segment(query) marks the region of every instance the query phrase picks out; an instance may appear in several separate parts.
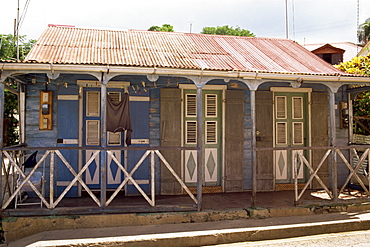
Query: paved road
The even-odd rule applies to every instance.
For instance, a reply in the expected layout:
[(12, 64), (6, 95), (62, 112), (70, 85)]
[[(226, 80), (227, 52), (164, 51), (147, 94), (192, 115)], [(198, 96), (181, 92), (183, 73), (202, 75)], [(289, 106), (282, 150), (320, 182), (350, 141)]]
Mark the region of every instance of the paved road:
[(370, 247), (370, 229), (365, 231), (359, 231), (339, 233), (329, 234), (324, 234), (312, 236), (293, 238), (276, 240), (249, 242), (219, 245), (212, 245), (215, 247), (238, 247), (251, 246), (255, 247), (260, 246), (267, 247), (271, 246), (278, 247), (325, 247), (329, 246), (332, 247), (346, 247), (350, 246), (363, 247)]

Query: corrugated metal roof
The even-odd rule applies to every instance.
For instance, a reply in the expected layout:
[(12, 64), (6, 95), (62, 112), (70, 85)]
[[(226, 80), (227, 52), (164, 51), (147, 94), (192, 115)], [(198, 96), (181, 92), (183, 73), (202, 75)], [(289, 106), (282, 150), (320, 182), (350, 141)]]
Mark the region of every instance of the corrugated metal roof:
[(316, 74), (332, 75), (344, 74), (292, 40), (268, 38), (193, 34), (169, 32), (137, 31), (138, 30), (120, 31), (85, 29), (69, 27), (48, 26), (24, 61), (29, 62), (63, 64), (79, 64), (110, 65), (152, 67), (161, 67), (187, 69), (226, 70), (281, 73)]

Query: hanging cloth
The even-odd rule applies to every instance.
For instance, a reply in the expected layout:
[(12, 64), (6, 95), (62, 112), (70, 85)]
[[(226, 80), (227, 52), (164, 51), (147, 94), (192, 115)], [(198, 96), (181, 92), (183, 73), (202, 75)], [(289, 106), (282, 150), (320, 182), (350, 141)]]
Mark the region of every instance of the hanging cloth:
[(126, 138), (126, 142), (127, 146), (131, 145), (131, 137), (132, 129), (130, 117), (130, 115), (129, 94), (125, 92), (123, 99), (119, 102), (117, 103), (113, 102), (112, 98), (108, 95), (107, 96), (107, 131), (116, 132), (123, 132), (127, 129)]

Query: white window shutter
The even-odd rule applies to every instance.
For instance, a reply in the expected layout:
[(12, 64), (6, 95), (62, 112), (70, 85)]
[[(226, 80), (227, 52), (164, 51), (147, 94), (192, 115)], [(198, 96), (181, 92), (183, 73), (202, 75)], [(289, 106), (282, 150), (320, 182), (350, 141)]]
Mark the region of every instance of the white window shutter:
[(293, 125), (293, 144), (299, 145), (300, 144), (304, 144), (304, 128), (303, 128), (304, 126), (302, 122), (294, 122)]
[(108, 92), (109, 97), (112, 99), (113, 103), (119, 103), (121, 100), (121, 92)]
[(186, 94), (186, 116), (189, 117), (195, 117), (197, 112), (196, 111), (196, 95), (194, 94)]
[(276, 143), (279, 144), (287, 144), (287, 124), (284, 122), (278, 122), (276, 128)]
[(206, 116), (209, 117), (217, 117), (217, 95), (215, 94), (207, 94), (206, 97)]
[(121, 133), (123, 132), (119, 132), (113, 133), (115, 132), (109, 132), (108, 130), (108, 145), (121, 145)]
[(86, 123), (86, 145), (99, 145), (100, 143), (100, 121), (98, 120), (87, 120)]
[(292, 108), (293, 115), (293, 119), (303, 119), (303, 98), (301, 97), (293, 97), (293, 106), (292, 104), (293, 110)]
[(86, 104), (86, 116), (91, 117), (98, 117), (100, 114), (100, 92), (94, 91), (87, 91)]
[(216, 144), (217, 142), (217, 122), (215, 121), (207, 121), (206, 124), (206, 143), (209, 144), (213, 143)]
[(287, 117), (286, 96), (276, 96), (275, 100), (276, 108), (276, 118), (279, 119), (286, 119)]
[(197, 122), (195, 121), (186, 121), (186, 144), (196, 144), (197, 138)]

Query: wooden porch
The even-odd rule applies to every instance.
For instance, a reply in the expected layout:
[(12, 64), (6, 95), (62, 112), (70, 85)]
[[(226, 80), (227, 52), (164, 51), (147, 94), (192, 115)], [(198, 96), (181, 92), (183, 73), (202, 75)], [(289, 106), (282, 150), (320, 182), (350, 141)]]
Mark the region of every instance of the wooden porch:
[[(218, 193), (212, 194), (192, 193), (193, 189), (187, 188), (180, 175), (175, 173), (166, 159), (161, 153), (161, 150), (170, 148), (146, 147), (146, 152), (137, 162), (134, 168), (129, 171), (112, 155), (111, 150), (96, 149), (94, 154), (83, 166), (79, 171), (75, 171), (60, 151), (67, 148), (4, 148), (3, 155), (10, 162), (6, 165), (3, 158), (2, 166), (4, 173), (2, 177), (2, 217), (15, 216), (62, 215), (115, 213), (135, 213), (191, 211), (211, 209), (220, 210), (233, 208), (264, 207), (268, 208), (279, 207), (292, 207), (300, 205), (326, 205), (342, 203), (359, 203), (368, 201), (370, 194), (369, 179), (370, 144), (344, 147), (304, 147), (299, 150), (291, 148), (259, 148), (254, 151), (258, 152), (271, 151), (279, 149), (289, 149), (293, 150), (295, 175), (294, 190), (288, 191), (276, 191), (264, 192), (250, 191), (235, 193)], [(82, 176), (97, 154), (104, 153), (112, 158), (125, 175), (124, 179), (117, 189), (109, 191), (104, 185), (99, 191), (94, 191), (88, 188)], [(155, 167), (159, 162), (172, 173), (184, 191), (184, 195), (156, 195), (155, 188)], [(75, 178), (68, 185), (61, 194), (56, 195), (54, 174), (57, 168), (56, 163), (57, 158), (61, 160)], [(149, 159), (151, 173), (150, 183), (151, 189), (149, 194), (145, 193), (132, 176), (145, 159)], [(320, 175), (320, 170), (325, 162), (329, 162), (330, 171), (335, 171), (339, 161), (344, 163), (348, 169), (348, 175), (344, 184), (338, 185), (337, 173), (333, 172), (330, 177), (330, 184), (324, 183)], [(37, 149), (43, 152), (37, 163), (28, 174), (24, 173), (20, 166), (20, 154), (26, 151), (33, 151)], [(48, 188), (47, 193), (43, 193), (30, 182), (30, 178), (46, 159), (49, 164), (51, 170), (44, 175), (43, 182)], [(36, 195), (26, 201), (35, 203), (35, 205), (21, 205), (14, 209), (14, 200), (16, 196), (27, 183)], [(314, 164), (305, 158), (302, 150), (322, 150), (324, 154), (319, 164)], [(310, 171), (310, 175), (304, 185), (298, 183), (298, 171), (302, 165)], [(124, 187), (129, 181), (140, 192), (140, 196), (124, 196)], [(71, 187), (76, 183), (83, 188), (81, 197), (65, 197)], [(348, 184), (352, 181), (356, 181), (360, 185), (360, 190), (352, 191), (348, 189)], [(342, 153), (350, 150), (350, 157), (355, 157), (357, 161), (355, 164)], [(16, 186), (18, 176), (24, 177), (22, 183)], [(366, 180), (360, 179), (358, 173), (360, 169)], [(319, 186), (312, 189), (314, 180)], [(106, 170), (104, 161), (102, 169)], [(128, 146), (123, 149), (134, 149)], [(36, 203), (41, 201), (42, 205)], [(179, 147), (178, 149), (187, 149)]]

